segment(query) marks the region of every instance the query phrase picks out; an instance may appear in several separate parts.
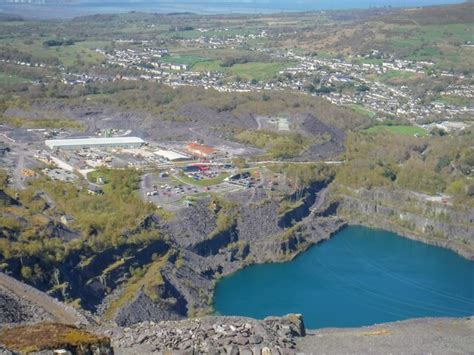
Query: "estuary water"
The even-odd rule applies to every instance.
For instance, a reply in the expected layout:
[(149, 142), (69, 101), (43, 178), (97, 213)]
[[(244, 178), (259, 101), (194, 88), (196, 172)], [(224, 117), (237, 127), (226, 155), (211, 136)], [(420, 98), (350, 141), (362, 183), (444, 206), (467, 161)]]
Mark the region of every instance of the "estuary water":
[(94, 0), (75, 0), (63, 3), (34, 4), (34, 2), (41, 2), (41, 0), (22, 0), (5, 2), (0, 0), (0, 12), (16, 14), (26, 17), (41, 18), (66, 18), (103, 13), (119, 13), (135, 11), (142, 12), (167, 13), (184, 12), (192, 12), (198, 14), (263, 13), (273, 13), (291, 11), (310, 11), (381, 7), (412, 7), (459, 3), (464, 0), (300, 0), (296, 1), (278, 0), (232, 0), (228, 1), (216, 0), (201, 1), (197, 0), (121, 0), (102, 1)]
[(288, 313), (302, 313), (307, 328), (336, 327), (353, 327), (420, 317), (466, 316), (474, 314), (474, 263), (459, 256), (452, 251), (404, 238), (394, 233), (360, 226), (350, 226), (337, 233), (330, 240), (314, 246), (290, 262), (249, 266), (219, 281), (215, 291), (214, 306), (217, 314), (247, 316), (260, 319), (272, 315), (284, 315)]

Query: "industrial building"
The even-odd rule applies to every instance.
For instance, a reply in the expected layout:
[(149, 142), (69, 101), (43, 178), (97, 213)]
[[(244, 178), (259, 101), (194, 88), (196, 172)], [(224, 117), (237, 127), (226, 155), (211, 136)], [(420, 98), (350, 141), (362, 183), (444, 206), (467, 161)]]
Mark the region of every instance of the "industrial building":
[(101, 137), (99, 138), (80, 138), (62, 139), (46, 140), (45, 143), (50, 149), (72, 149), (95, 148), (136, 148), (142, 146), (145, 142), (141, 138), (135, 137)]
[(209, 158), (215, 155), (216, 151), (214, 148), (206, 145), (202, 145), (195, 143), (191, 143), (186, 146), (186, 150), (195, 156), (202, 158)]
[(160, 149), (156, 151), (155, 150), (154, 154), (165, 159), (169, 161), (177, 161), (187, 160), (191, 159), (187, 156), (178, 152), (167, 150)]

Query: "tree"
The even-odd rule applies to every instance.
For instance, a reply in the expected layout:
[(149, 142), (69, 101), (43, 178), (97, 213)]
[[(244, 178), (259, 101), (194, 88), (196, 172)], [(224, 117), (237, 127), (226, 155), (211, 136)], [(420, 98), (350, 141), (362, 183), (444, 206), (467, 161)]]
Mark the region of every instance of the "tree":
[(464, 194), (466, 191), (466, 187), (463, 181), (461, 180), (456, 180), (449, 185), (446, 190), (447, 193), (454, 196), (464, 195)]
[(466, 168), (462, 170), (470, 170), (474, 168), (474, 148), (470, 147), (462, 151), (461, 155), (460, 162), (463, 167), (465, 167)]
[(236, 157), (238, 158), (234, 158), (232, 162), (234, 166), (240, 169), (243, 169), (247, 167), (248, 166), (246, 162), (245, 158), (241, 157)]
[(21, 274), (24, 279), (26, 280), (30, 280), (33, 274), (33, 272), (31, 268), (27, 266), (22, 266), (21, 270)]

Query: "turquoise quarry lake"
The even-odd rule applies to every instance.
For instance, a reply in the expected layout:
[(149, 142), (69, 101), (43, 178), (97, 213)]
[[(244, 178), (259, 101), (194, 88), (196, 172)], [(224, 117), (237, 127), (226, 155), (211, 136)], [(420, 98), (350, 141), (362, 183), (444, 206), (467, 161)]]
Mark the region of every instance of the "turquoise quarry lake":
[(467, 260), (448, 250), (407, 239), (390, 232), (358, 226), (350, 226), (337, 233), (330, 240), (314, 246), (290, 262), (250, 266), (222, 279), (217, 285), (214, 300), (216, 314), (247, 316), (261, 319), (270, 315), (283, 315), (289, 313), (303, 313), (307, 328), (360, 326), (419, 317), (465, 316), (474, 314), (474, 262)]

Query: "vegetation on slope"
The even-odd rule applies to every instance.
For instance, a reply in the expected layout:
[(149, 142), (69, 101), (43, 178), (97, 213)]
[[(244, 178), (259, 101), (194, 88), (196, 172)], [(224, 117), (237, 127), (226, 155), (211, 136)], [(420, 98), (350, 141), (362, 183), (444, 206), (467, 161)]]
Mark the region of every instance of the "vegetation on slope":
[(298, 133), (279, 133), (268, 131), (243, 131), (235, 136), (236, 140), (245, 144), (268, 150), (267, 151), (268, 158), (285, 159), (295, 157), (301, 153), (303, 149), (307, 148), (311, 142), (309, 139)]
[(84, 129), (84, 125), (80, 122), (75, 120), (69, 119), (57, 119), (53, 118), (35, 119), (32, 120), (19, 117), (7, 117), (0, 115), (0, 124), (4, 124), (16, 127), (31, 128), (39, 128), (62, 129), (71, 129), (81, 131)]
[(144, 291), (151, 299), (156, 300), (158, 296), (156, 295), (155, 287), (163, 283), (163, 279), (160, 271), (169, 259), (170, 254), (169, 251), (167, 255), (161, 256), (156, 255), (152, 263), (144, 266), (130, 269), (130, 273), (131, 277), (121, 286), (123, 290), (119, 298), (116, 299), (110, 303), (105, 314), (105, 319), (111, 319), (119, 308), (120, 308), (127, 302), (132, 300), (140, 289), (143, 289)]
[[(152, 212), (157, 212), (154, 207), (141, 201), (136, 192), (139, 175), (135, 170), (109, 170), (110, 186), (103, 195), (89, 195), (85, 188), (80, 189), (69, 183), (53, 182), (45, 178), (40, 178), (32, 181), (30, 186), (17, 194), (21, 206), (7, 205), (0, 206), (0, 219), (2, 228), (0, 232), (0, 260), (6, 261), (13, 259), (33, 260), (34, 265), (26, 265), (22, 270), (23, 277), (32, 281), (39, 281), (43, 274), (42, 269), (49, 269), (52, 265), (62, 261), (74, 250), (82, 249), (84, 257), (107, 249), (125, 244), (143, 244), (162, 237), (157, 232), (149, 233), (145, 231), (125, 237), (125, 233), (136, 228), (137, 224)], [(65, 214), (75, 218), (68, 227), (79, 233), (78, 238), (68, 242), (53, 232), (60, 223), (60, 216)], [(50, 207), (44, 198), (43, 193), (54, 201), (55, 205)]]
[(106, 174), (109, 178), (108, 187), (103, 195), (90, 195), (85, 189), (79, 190), (72, 184), (59, 182), (53, 184), (41, 179), (33, 181), (32, 186), (36, 191), (45, 191), (56, 203), (58, 208), (65, 213), (74, 217), (74, 224), (83, 234), (89, 236), (88, 243), (91, 247), (101, 249), (110, 245), (118, 245), (124, 243), (123, 230), (134, 228), (137, 222), (142, 219), (148, 214), (155, 210), (151, 205), (143, 203), (140, 199), (137, 192), (140, 175), (138, 171), (131, 169), (123, 170), (108, 170)]
[(356, 188), (362, 187), (369, 188), (377, 186), (395, 187), (430, 194), (447, 194), (452, 196), (457, 203), (474, 205), (474, 185), (472, 181), (472, 177), (474, 166), (474, 151), (472, 144), (474, 132), (471, 128), (459, 133), (446, 136), (419, 137), (400, 135), (387, 137), (387, 133), (381, 132), (375, 134), (362, 132), (349, 134), (346, 144), (345, 163), (339, 170), (335, 178), (338, 183)]
[(70, 325), (55, 323), (42, 323), (38, 324), (3, 329), (0, 333), (0, 343), (4, 344), (10, 350), (22, 353), (38, 352), (44, 350), (49, 350), (66, 349), (74, 353), (88, 353), (93, 348), (105, 350), (105, 348), (110, 349), (110, 339), (106, 337), (98, 336)]
[(397, 124), (388, 124), (390, 125), (383, 124), (373, 126), (366, 130), (367, 132), (372, 133), (376, 133), (381, 131), (385, 131), (391, 133), (402, 135), (413, 136), (420, 136), (428, 134), (427, 130), (423, 129), (424, 128), (409, 125)]

